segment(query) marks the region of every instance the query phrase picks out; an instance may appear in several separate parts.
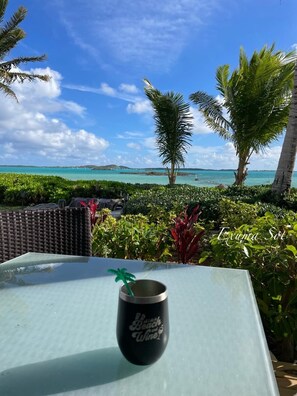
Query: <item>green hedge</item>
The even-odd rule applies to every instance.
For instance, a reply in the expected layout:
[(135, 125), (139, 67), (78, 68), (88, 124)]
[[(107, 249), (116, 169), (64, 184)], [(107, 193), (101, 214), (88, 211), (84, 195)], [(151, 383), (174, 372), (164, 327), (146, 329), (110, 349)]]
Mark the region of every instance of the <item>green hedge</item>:
[(19, 174), (0, 174), (0, 204), (9, 205), (26, 205), (48, 202), (56, 202), (62, 198), (68, 202), (74, 197), (92, 197), (109, 198), (130, 197), (125, 209), (125, 214), (142, 214), (146, 215), (151, 211), (151, 207), (160, 207), (168, 211), (172, 210), (178, 214), (186, 205), (193, 206), (200, 203), (202, 211), (201, 219), (219, 224), (220, 208), (220, 202), (223, 197), (235, 202), (256, 203), (258, 207), (258, 215), (264, 215), (267, 210), (281, 217), (289, 209), (297, 211), (297, 190), (293, 188), (290, 195), (277, 199), (272, 195), (270, 186), (258, 186), (244, 187), (233, 186), (223, 189), (212, 187), (198, 187), (186, 185), (177, 185), (173, 187), (150, 184), (135, 184), (110, 181), (100, 181), (96, 180), (86, 181), (82, 180), (74, 181), (55, 176), (46, 176)]
[(149, 191), (139, 191), (133, 194), (125, 208), (125, 214), (136, 214), (140, 213), (146, 215), (151, 212), (151, 208), (161, 207), (168, 211), (172, 210), (177, 214), (186, 206), (192, 207), (199, 202), (202, 212), (200, 219), (205, 222), (213, 222), (216, 229), (220, 227), (222, 219), (222, 199), (227, 200), (232, 207), (232, 202), (238, 206), (238, 216), (244, 219), (250, 208), (245, 204), (256, 205), (255, 209), (251, 207), (253, 212), (256, 212), (257, 216), (262, 216), (267, 212), (271, 212), (280, 218), (284, 216), (288, 209), (297, 210), (297, 193), (293, 190), (292, 195), (277, 199), (272, 195), (270, 186), (257, 186), (245, 187), (231, 186), (225, 189), (210, 187), (196, 187), (185, 185), (182, 186), (178, 185), (173, 188), (163, 187), (154, 188)]
[(154, 185), (136, 185), (129, 183), (125, 183), (110, 181), (100, 181), (96, 180), (86, 181), (82, 180), (74, 181), (55, 176), (46, 176), (19, 174), (0, 174), (0, 204), (13, 205), (26, 205), (48, 202), (56, 202), (60, 199), (65, 199), (68, 203), (72, 197), (82, 197), (119, 198), (119, 197), (133, 194), (135, 191), (146, 190)]
[(162, 187), (143, 192), (143, 190), (134, 194), (132, 198), (130, 198), (125, 208), (125, 214), (135, 214), (140, 213), (146, 215), (151, 211), (151, 208), (160, 206), (165, 210), (169, 211), (173, 210), (177, 214), (183, 210), (185, 206), (193, 206), (198, 203), (200, 204), (202, 212), (201, 218), (211, 220), (216, 220), (218, 216), (219, 202), (223, 195), (223, 190), (211, 187), (194, 187), (186, 185), (176, 186), (174, 188)]

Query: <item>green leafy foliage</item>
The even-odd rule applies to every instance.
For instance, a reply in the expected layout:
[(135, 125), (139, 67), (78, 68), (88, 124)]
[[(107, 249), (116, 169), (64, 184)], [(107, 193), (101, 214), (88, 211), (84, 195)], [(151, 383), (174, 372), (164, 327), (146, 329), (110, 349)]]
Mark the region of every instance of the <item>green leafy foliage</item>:
[(239, 65), (231, 74), (229, 64), (218, 67), (216, 75), (217, 88), (223, 100), (220, 100), (200, 90), (190, 95), (190, 99), (196, 104), (203, 115), (206, 124), (223, 138), (232, 142), (238, 157), (238, 167), (235, 173), (235, 185), (243, 185), (247, 175), (247, 167), (252, 154), (260, 152), (281, 134), (287, 123), (293, 85), (293, 79), (295, 64), (295, 60), (292, 52), (286, 54), (282, 51), (275, 51), (274, 44), (270, 47), (264, 46), (259, 52), (255, 51), (249, 60), (242, 47), (240, 50)]
[(207, 220), (209, 221), (218, 219), (219, 209), (219, 202), (223, 195), (223, 191), (219, 189), (215, 188), (201, 187), (201, 188), (185, 185), (179, 185), (172, 188), (162, 187), (148, 191), (140, 191), (135, 193), (129, 200), (125, 208), (125, 213), (130, 214), (134, 214), (141, 213), (145, 215), (151, 212), (151, 207), (161, 207), (167, 211), (173, 211), (177, 214), (183, 210), (185, 206), (193, 207), (199, 203), (202, 212), (201, 219)]
[(17, 97), (12, 88), (12, 83), (17, 82), (32, 81), (36, 80), (49, 81), (50, 77), (47, 75), (40, 75), (38, 74), (25, 72), (18, 69), (18, 67), (29, 62), (35, 62), (42, 61), (46, 59), (45, 55), (39, 56), (24, 56), (15, 58), (8, 60), (7, 58), (13, 50), (19, 43), (19, 42), (25, 38), (25, 33), (20, 25), (26, 17), (27, 11), (23, 6), (20, 6), (7, 21), (3, 21), (8, 5), (8, 0), (1, 0), (0, 3), (0, 79), (0, 91), (9, 96), (17, 100)]
[(164, 94), (152, 86), (152, 85), (146, 78), (144, 81), (146, 85), (144, 89), (146, 96), (150, 100), (154, 111), (156, 142), (163, 165), (169, 166), (168, 172), (169, 184), (174, 186), (176, 179), (177, 170), (185, 164), (185, 155), (191, 144), (191, 140), (193, 124), (193, 117), (191, 113), (189, 104), (185, 103), (181, 94), (172, 92), (168, 92)]
[(211, 260), (211, 265), (247, 269), (251, 275), (253, 285), (268, 341), (278, 357), (287, 361), (292, 361), (294, 356), (294, 348), (297, 344), (297, 268), (296, 264), (297, 256), (297, 214), (292, 212), (287, 214), (282, 218), (278, 218), (270, 213), (258, 218), (252, 225), (244, 224), (234, 230), (222, 229), (220, 233), (210, 240), (211, 248), (210, 252), (205, 252), (200, 262), (207, 258)]
[(136, 191), (148, 189), (148, 185), (135, 185), (127, 183), (108, 181), (102, 181), (94, 180), (86, 181), (82, 180), (74, 181), (55, 176), (46, 176), (19, 174), (0, 174), (0, 203), (10, 205), (26, 205), (48, 202), (56, 202), (60, 199), (65, 199), (68, 204), (73, 197), (86, 197), (115, 198), (124, 197), (132, 194)]
[(150, 261), (167, 261), (171, 256), (170, 249), (171, 241), (168, 229), (169, 225), (162, 221), (157, 223), (149, 221), (148, 217), (141, 215), (124, 215), (119, 220), (115, 220), (112, 216), (105, 211), (105, 215), (102, 221), (98, 221), (93, 230), (93, 240), (92, 245), (93, 255), (104, 257), (130, 259), (140, 259)]
[(247, 203), (241, 202), (237, 203), (228, 199), (224, 198), (219, 202), (220, 218), (222, 226), (227, 225), (228, 227), (235, 228), (240, 226), (243, 224), (253, 224), (257, 217), (258, 209), (257, 205), (252, 205)]

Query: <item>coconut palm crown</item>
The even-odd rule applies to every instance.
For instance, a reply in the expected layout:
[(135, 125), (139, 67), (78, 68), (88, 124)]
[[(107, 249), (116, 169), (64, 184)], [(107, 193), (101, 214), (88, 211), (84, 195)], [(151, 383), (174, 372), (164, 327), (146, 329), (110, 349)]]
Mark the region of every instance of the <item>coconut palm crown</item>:
[(162, 165), (171, 165), (168, 171), (169, 185), (175, 184), (177, 170), (185, 164), (185, 155), (190, 145), (193, 125), (193, 117), (190, 111), (189, 104), (185, 103), (182, 95), (178, 93), (170, 92), (164, 94), (152, 86), (152, 85), (147, 79), (143, 79), (146, 85), (144, 89), (146, 95), (151, 102), (154, 112), (156, 138), (156, 142), (159, 150), (159, 154), (162, 159)]
[(42, 61), (46, 59), (45, 55), (34, 57), (19, 57), (9, 60), (5, 59), (12, 49), (25, 37), (25, 33), (19, 26), (26, 16), (27, 10), (22, 6), (18, 8), (7, 22), (3, 22), (6, 9), (8, 4), (8, 0), (0, 0), (0, 90), (6, 95), (12, 97), (17, 100), (17, 96), (11, 88), (11, 84), (16, 81), (23, 83), (25, 80), (32, 81), (37, 79), (45, 81), (49, 81), (49, 76), (45, 75), (41, 75), (18, 71), (18, 66), (24, 63)]
[(240, 51), (239, 66), (230, 76), (230, 65), (219, 66), (216, 73), (217, 88), (222, 98), (218, 99), (201, 91), (196, 92), (190, 95), (190, 99), (196, 104), (203, 115), (207, 125), (225, 139), (233, 143), (238, 159), (238, 167), (235, 173), (235, 185), (243, 185), (247, 175), (247, 167), (252, 153), (259, 153), (281, 134), (287, 124), (293, 82), (294, 64), (294, 52), (285, 53), (280, 51), (274, 52), (274, 44), (270, 47), (265, 46), (259, 52), (255, 51), (249, 61), (242, 47)]

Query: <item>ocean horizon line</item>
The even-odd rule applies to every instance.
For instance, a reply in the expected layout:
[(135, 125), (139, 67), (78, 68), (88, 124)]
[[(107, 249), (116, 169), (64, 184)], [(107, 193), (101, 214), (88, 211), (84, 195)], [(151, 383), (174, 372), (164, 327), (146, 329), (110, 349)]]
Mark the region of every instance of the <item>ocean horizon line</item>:
[[(130, 168), (111, 164), (111, 166), (107, 165), (101, 166), (94, 165), (72, 166), (44, 166), (36, 165), (32, 166), (24, 165), (10, 165), (0, 166), (0, 175), (11, 174), (21, 174), (45, 176), (58, 176), (68, 180), (100, 180), (120, 182), (136, 184), (151, 184), (168, 185), (168, 180), (167, 169), (162, 167)], [(200, 187), (208, 187), (222, 185), (229, 186), (234, 184), (234, 175), (235, 169), (220, 169), (192, 168), (180, 168), (177, 173), (176, 184), (185, 184)], [(273, 183), (275, 176), (275, 170), (264, 170), (256, 169), (254, 170), (249, 170), (245, 181), (245, 185), (267, 185)], [(297, 173), (293, 172), (292, 187), (297, 187)]]
[[(119, 165), (22, 165), (15, 165), (17, 164), (10, 165), (4, 164), (0, 164), (0, 167), (5, 168), (48, 168), (71, 169), (78, 169), (105, 170), (161, 170), (165, 171), (169, 168), (159, 167), (130, 167)], [(186, 170), (203, 171), (216, 171), (214, 172), (223, 171), (232, 171), (234, 172), (238, 169), (234, 168), (218, 168), (185, 167), (177, 169), (180, 171)], [(275, 172), (277, 169), (248, 169), (248, 172)]]

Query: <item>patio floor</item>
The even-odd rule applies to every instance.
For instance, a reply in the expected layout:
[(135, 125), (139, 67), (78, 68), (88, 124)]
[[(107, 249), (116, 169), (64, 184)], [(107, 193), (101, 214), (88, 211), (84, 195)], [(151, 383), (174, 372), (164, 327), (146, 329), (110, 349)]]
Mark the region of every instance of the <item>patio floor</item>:
[(297, 396), (297, 364), (293, 364), (279, 361), (272, 355), (272, 362), (277, 382), (280, 394), (280, 396)]

